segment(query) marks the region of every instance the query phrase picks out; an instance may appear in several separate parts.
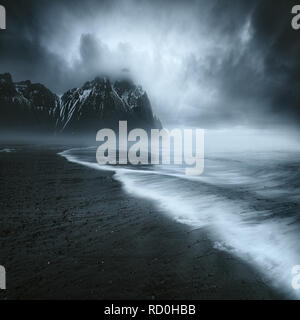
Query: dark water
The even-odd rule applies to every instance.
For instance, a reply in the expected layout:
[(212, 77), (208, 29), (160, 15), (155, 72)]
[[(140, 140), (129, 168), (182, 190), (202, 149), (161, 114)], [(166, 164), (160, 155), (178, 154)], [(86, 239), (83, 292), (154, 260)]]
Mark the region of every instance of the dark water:
[(293, 266), (300, 264), (300, 152), (296, 151), (280, 152), (276, 151), (262, 152), (224, 152), (206, 153), (205, 158), (205, 170), (201, 176), (185, 176), (183, 168), (168, 166), (120, 167), (99, 166), (96, 162), (96, 147), (68, 150), (61, 154), (69, 160), (95, 169), (106, 170), (113, 170), (115, 179), (119, 180), (127, 192), (139, 197), (151, 199), (172, 218), (193, 228), (206, 227), (212, 232), (215, 248), (226, 251), (238, 256), (257, 268), (261, 273), (265, 281), (294, 298), (300, 297), (299, 291), (293, 289), (291, 283), (293, 276), (291, 272)]

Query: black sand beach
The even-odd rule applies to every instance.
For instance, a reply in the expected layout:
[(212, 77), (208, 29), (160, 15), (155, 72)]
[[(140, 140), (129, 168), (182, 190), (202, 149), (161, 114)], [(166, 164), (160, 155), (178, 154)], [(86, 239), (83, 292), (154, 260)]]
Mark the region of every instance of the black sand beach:
[(0, 264), (5, 266), (7, 274), (7, 290), (0, 292), (0, 299), (271, 299), (282, 298), (264, 283), (258, 273), (246, 264), (226, 253), (214, 249), (207, 232), (203, 229), (196, 230), (172, 220), (150, 202), (130, 196), (123, 192), (121, 185), (113, 179), (111, 173), (94, 170), (69, 162), (57, 154), (63, 147), (19, 146), (15, 152), (0, 152)]

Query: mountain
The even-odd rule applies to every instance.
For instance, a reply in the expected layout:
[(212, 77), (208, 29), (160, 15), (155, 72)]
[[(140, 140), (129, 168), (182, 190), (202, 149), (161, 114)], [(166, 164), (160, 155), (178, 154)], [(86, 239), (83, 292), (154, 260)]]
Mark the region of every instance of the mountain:
[(0, 75), (0, 127), (3, 131), (7, 130), (12, 131), (21, 131), (48, 133), (53, 132), (55, 128), (53, 120), (54, 111), (60, 104), (60, 100), (58, 96), (54, 94), (44, 86), (40, 84), (33, 84), (29, 81), (13, 83), (12, 78), (10, 74)]
[(151, 104), (146, 92), (140, 86), (136, 86), (130, 79), (123, 79), (112, 82), (106, 77), (98, 77), (91, 81), (87, 82), (80, 88), (75, 88), (68, 91), (61, 96), (55, 94), (41, 84), (33, 84), (30, 80), (14, 83), (10, 74), (0, 74), (0, 129), (3, 131), (9, 131), (39, 133), (74, 136), (86, 135), (86, 134), (95, 136), (97, 131), (102, 128), (110, 128), (117, 129), (119, 120), (128, 120), (128, 128), (143, 128), (148, 130), (152, 128), (162, 128), (161, 122), (153, 114)]

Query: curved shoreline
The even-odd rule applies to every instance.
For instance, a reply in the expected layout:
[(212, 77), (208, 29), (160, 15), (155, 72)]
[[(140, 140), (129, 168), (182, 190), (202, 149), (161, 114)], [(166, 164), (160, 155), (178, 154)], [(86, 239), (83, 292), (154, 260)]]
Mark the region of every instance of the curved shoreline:
[(123, 192), (119, 182), (112, 179), (111, 172), (90, 169), (67, 161), (56, 154), (63, 148), (33, 147), (26, 146), (22, 148), (22, 153), (3, 153), (0, 157), (1, 166), (0, 179), (5, 185), (0, 194), (3, 206), (0, 218), (0, 234), (2, 241), (1, 256), (8, 272), (8, 290), (0, 293), (3, 299), (183, 299), (278, 299), (285, 298), (266, 285), (256, 271), (235, 257), (215, 249), (209, 239), (209, 235), (204, 229), (191, 231), (191, 228), (170, 219), (149, 201), (135, 198)]

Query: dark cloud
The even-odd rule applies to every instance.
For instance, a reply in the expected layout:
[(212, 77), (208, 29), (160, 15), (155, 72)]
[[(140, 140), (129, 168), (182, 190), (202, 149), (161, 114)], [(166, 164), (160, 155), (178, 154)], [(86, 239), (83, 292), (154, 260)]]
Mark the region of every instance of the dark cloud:
[(276, 2), (267, 0), (197, 1), (102, 1), (90, 0), (84, 1), (52, 0), (9, 1), (0, 2), (7, 8), (7, 30), (0, 32), (0, 72), (11, 72), (16, 80), (30, 79), (36, 82), (41, 82), (58, 93), (79, 85), (100, 73), (112, 73), (124, 66), (130, 68), (133, 76), (148, 90), (156, 112), (167, 122), (173, 123), (180, 122), (190, 125), (217, 126), (245, 125), (262, 127), (294, 124), (299, 127), (300, 119), (300, 32), (291, 28), (291, 10), (296, 1), (281, 0)]

